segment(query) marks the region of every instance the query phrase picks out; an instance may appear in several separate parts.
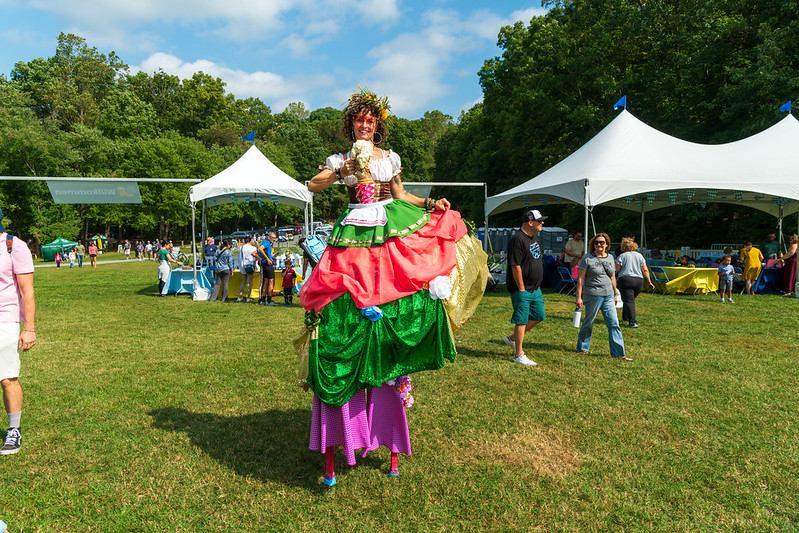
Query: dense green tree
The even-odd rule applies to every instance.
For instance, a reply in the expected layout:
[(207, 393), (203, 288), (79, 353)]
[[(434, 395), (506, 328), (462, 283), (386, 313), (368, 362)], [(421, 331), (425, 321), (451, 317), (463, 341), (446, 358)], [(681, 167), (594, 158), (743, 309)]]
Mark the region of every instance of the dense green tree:
[[(732, 0), (659, 0), (643, 2), (636, 0), (569, 0), (549, 3), (549, 14), (501, 29), (498, 42), (503, 54), (486, 62), (479, 75), (484, 91), (482, 130), (473, 142), (481, 160), (477, 162), (472, 154), (457, 153), (459, 133), (447, 141), (441, 159), (459, 168), (458, 176), (464, 180), (473, 168), (480, 168), (488, 182), (490, 195), (527, 181), (576, 150), (616, 116), (611, 104), (626, 93), (630, 110), (647, 123), (670, 134), (695, 142), (712, 143), (738, 139), (776, 122), (776, 107), (797, 90), (796, 4), (768, 1), (753, 4)], [(667, 213), (677, 213), (677, 219), (702, 218), (702, 209), (695, 204), (652, 213), (648, 218), (654, 227)], [(598, 223), (611, 224), (610, 218), (620, 221), (619, 226), (637, 227), (636, 215), (614, 210), (606, 217), (600, 208), (593, 214)], [(738, 209), (734, 216), (754, 228), (773, 223), (754, 210)], [(688, 229), (676, 238), (687, 244), (710, 238)], [(516, 225), (515, 214), (499, 215), (497, 221)], [(727, 224), (717, 228), (721, 238), (735, 225)], [(562, 215), (566, 221), (579, 212), (567, 208)]]
[(112, 138), (151, 137), (158, 133), (158, 124), (156, 112), (151, 104), (142, 100), (131, 90), (114, 89), (101, 103), (97, 126), (105, 136)]
[(189, 79), (183, 80), (178, 99), (180, 107), (175, 128), (181, 135), (202, 137), (203, 133), (224, 119), (226, 110), (233, 97), (225, 93), (225, 83), (219, 78), (215, 78), (202, 72), (197, 72)]
[(177, 128), (181, 112), (181, 100), (180, 96), (181, 86), (180, 79), (176, 76), (168, 74), (162, 71), (158, 71), (151, 76), (143, 72), (139, 72), (134, 75), (128, 75), (119, 80), (122, 88), (128, 88), (134, 92), (138, 99), (151, 105), (155, 112), (158, 122), (157, 129), (162, 131), (173, 130)]
[(55, 55), (47, 61), (35, 60), (27, 64), (18, 63), (12, 71), (11, 78), (20, 83), (23, 90), (28, 89), (38, 110), (44, 115), (52, 116), (65, 129), (73, 129), (77, 124), (94, 126), (99, 115), (100, 104), (107, 94), (115, 88), (117, 77), (128, 68), (113, 51), (107, 55), (98, 52), (96, 48), (88, 46), (84, 38), (73, 35), (60, 33)]
[[(174, 134), (158, 138), (138, 140), (128, 146), (120, 165), (123, 177), (145, 180), (150, 179), (177, 179), (194, 178), (205, 179), (222, 170), (225, 164), (219, 152), (207, 149), (198, 141)], [(140, 183), (139, 187), (142, 198), (142, 204), (133, 226), (140, 232), (150, 234), (156, 233), (159, 238), (169, 238), (172, 234), (173, 228), (181, 228), (184, 236), (191, 219), (191, 212), (187, 200), (190, 183)]]
[(307, 119), (310, 113), (303, 102), (290, 102), (284, 110), (282, 114), (288, 115), (292, 115), (300, 119)]
[(313, 110), (309, 116), (309, 123), (316, 129), (324, 144), (329, 154), (338, 153), (349, 149), (349, 141), (342, 131), (342, 111), (329, 107)]
[(262, 100), (250, 97), (245, 99), (237, 99), (230, 103), (226, 111), (227, 117), (236, 127), (240, 137), (248, 134), (254, 132), (257, 139), (264, 139), (275, 126), (275, 121), (270, 108)]

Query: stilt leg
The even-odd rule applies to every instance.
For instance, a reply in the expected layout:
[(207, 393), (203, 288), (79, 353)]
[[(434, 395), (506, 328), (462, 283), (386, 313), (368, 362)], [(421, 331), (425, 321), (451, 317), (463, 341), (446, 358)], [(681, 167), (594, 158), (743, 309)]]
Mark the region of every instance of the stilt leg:
[(398, 454), (395, 452), (391, 452), (391, 468), (388, 474), (389, 477), (399, 477), (398, 466)]
[(326, 470), (324, 478), (324, 484), (331, 487), (335, 485), (336, 481), (334, 469), (334, 450), (335, 448), (331, 446), (326, 449)]

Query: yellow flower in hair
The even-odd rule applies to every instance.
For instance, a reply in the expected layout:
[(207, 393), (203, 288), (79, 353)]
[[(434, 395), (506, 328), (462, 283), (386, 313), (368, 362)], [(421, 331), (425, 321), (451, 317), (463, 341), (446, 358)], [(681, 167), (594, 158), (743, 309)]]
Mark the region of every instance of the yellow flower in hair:
[(386, 121), (389, 115), (387, 109), (383, 108), (381, 108), (380, 117), (382, 121)]

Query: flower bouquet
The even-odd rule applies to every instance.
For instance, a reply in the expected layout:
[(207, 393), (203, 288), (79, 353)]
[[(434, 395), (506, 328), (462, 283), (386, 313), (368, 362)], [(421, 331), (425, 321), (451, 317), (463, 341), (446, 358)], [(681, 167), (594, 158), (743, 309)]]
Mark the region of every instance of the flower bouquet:
[(410, 393), (416, 387), (411, 384), (411, 379), (409, 375), (404, 375), (394, 379), (387, 381), (388, 384), (396, 389), (398, 395), (402, 401), (403, 405), (406, 409), (412, 407), (414, 403), (414, 398)]

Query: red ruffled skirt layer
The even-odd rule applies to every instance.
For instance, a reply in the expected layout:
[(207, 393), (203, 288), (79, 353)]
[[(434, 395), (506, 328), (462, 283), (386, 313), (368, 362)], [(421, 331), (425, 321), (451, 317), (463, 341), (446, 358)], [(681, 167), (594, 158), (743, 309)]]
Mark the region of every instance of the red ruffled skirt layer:
[(369, 248), (328, 246), (316, 267), (301, 289), (300, 302), (306, 310), (314, 309), (319, 313), (330, 301), (349, 292), (358, 308), (379, 305), (416, 293), (423, 288), (424, 284), (439, 276), (447, 276), (457, 264), (454, 244), (468, 232), (457, 210), (431, 212), (431, 220), (416, 232), (402, 238), (392, 237), (381, 246)]

